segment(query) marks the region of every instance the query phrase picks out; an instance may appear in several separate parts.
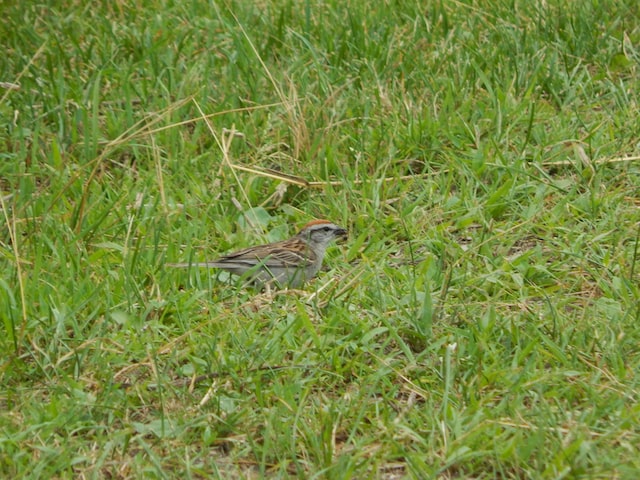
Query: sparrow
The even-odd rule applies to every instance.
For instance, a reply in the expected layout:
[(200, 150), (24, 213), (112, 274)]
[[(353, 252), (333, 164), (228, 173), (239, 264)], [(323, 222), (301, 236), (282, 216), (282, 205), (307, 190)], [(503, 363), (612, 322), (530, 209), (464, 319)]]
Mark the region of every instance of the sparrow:
[(182, 268), (191, 266), (209, 268), (218, 268), (240, 276), (246, 276), (250, 282), (258, 287), (275, 284), (282, 287), (297, 288), (315, 276), (321, 268), (327, 247), (334, 239), (347, 237), (347, 230), (325, 220), (313, 220), (303, 227), (298, 234), (291, 238), (278, 242), (255, 246), (231, 253), (212, 261), (200, 263), (183, 263), (171, 264), (167, 266)]

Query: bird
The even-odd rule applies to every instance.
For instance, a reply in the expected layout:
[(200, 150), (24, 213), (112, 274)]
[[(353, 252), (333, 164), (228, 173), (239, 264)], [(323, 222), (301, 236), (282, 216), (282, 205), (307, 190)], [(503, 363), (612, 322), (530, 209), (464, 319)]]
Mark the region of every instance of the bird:
[(322, 265), (327, 247), (335, 239), (347, 237), (347, 230), (327, 220), (315, 220), (308, 223), (294, 236), (286, 240), (247, 248), (227, 254), (215, 260), (201, 263), (174, 263), (167, 266), (180, 268), (189, 267), (218, 268), (246, 278), (257, 287), (261, 287), (275, 285), (279, 287), (298, 288), (316, 276)]

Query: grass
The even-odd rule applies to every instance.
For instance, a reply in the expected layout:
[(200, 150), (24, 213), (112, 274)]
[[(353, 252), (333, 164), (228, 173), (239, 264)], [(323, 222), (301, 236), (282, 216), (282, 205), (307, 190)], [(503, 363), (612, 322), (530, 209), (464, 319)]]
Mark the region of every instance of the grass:
[[(640, 161), (638, 157), (640, 26), (637, 2), (362, 2), (194, 2), (155, 1), (140, 5), (71, 2), (7, 3), (0, 7), (5, 54), (0, 62), (0, 208), (0, 323), (0, 476), (12, 478), (637, 478), (640, 468), (640, 276)], [(203, 260), (239, 247), (285, 238), (312, 218), (328, 218), (350, 230), (349, 241), (330, 249), (324, 271), (303, 290), (267, 295), (240, 288), (233, 280), (202, 270), (168, 270), (165, 263)]]

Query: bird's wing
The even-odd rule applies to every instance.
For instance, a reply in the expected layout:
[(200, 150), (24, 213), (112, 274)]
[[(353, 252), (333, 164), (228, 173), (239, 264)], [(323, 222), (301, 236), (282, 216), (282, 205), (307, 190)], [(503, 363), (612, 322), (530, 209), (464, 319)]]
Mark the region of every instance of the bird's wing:
[(257, 262), (267, 267), (277, 267), (304, 268), (314, 263), (316, 257), (311, 249), (303, 252), (295, 251), (281, 246), (277, 244), (272, 244), (269, 248), (257, 247), (253, 247), (229, 254), (217, 259), (214, 263), (220, 264), (231, 263), (240, 263), (255, 264)]

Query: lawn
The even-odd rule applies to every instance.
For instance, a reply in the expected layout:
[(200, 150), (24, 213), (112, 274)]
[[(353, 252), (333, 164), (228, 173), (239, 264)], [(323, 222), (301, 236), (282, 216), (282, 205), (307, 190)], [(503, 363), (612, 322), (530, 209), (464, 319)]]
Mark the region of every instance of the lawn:
[[(401, 1), (329, 0), (65, 2), (25, 0), (0, 5), (0, 206), (0, 478), (302, 478), (355, 479), (640, 478), (640, 6), (637, 1)], [(309, 220), (326, 218), (349, 230), (348, 240), (332, 245), (319, 276), (299, 290), (258, 291), (217, 270), (168, 268), (170, 262), (200, 262), (246, 246), (288, 238)]]

